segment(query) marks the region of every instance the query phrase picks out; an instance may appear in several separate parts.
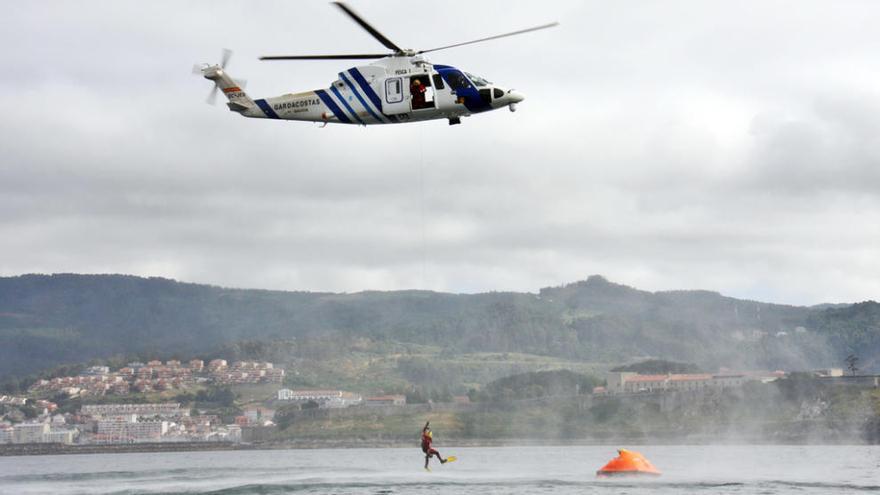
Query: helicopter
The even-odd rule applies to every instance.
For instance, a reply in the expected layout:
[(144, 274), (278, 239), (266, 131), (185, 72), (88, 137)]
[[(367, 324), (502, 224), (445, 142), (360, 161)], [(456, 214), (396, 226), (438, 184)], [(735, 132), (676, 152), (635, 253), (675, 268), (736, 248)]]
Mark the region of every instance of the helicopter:
[(367, 54), (267, 56), (259, 57), (265, 61), (294, 60), (377, 60), (367, 65), (353, 67), (338, 74), (338, 78), (328, 88), (259, 99), (251, 99), (242, 88), (243, 84), (236, 81), (225, 70), (232, 51), (224, 50), (220, 63), (196, 65), (194, 72), (215, 83), (207, 100), (212, 103), (219, 89), (228, 98), (227, 107), (243, 117), (361, 125), (390, 124), (447, 119), (450, 125), (460, 124), (462, 117), (506, 107), (513, 113), (524, 98), (522, 93), (496, 85), (478, 76), (448, 65), (432, 64), (423, 55), (427, 53), (526, 33), (556, 26), (556, 22), (480, 39), (424, 50), (404, 49), (390, 40), (343, 2), (331, 2), (392, 52)]

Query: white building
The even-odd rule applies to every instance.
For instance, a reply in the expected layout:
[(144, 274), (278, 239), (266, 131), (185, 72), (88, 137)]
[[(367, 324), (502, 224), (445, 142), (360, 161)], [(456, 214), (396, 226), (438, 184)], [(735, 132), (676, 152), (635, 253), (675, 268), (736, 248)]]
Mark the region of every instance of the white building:
[(13, 442), (14, 436), (14, 429), (10, 426), (0, 425), (0, 444), (9, 443)]
[(312, 401), (319, 402), (341, 397), (343, 396), (343, 392), (339, 390), (300, 390), (280, 389), (278, 392), (278, 400), (283, 401), (305, 402)]
[(95, 376), (106, 375), (110, 373), (109, 367), (105, 366), (93, 366), (86, 369), (81, 375), (86, 376)]
[(27, 397), (16, 397), (12, 396), (2, 395), (0, 398), (0, 404), (7, 404), (17, 406), (22, 406), (26, 405), (27, 401)]
[(72, 444), (79, 433), (75, 430), (52, 430), (43, 435), (43, 443), (51, 443)]
[(145, 404), (116, 404), (94, 405), (83, 405), (81, 409), (81, 414), (99, 418), (104, 417), (129, 415), (171, 417), (185, 415), (189, 413), (181, 410), (179, 403), (159, 403), (151, 404), (147, 403)]
[(14, 426), (13, 439), (14, 443), (42, 443), (44, 440), (44, 435), (50, 432), (50, 426), (45, 423), (23, 423)]
[(11, 442), (19, 444), (36, 443), (56, 443), (71, 444), (78, 435), (78, 431), (74, 430), (51, 430), (49, 423), (23, 423), (10, 428), (6, 428), (0, 427), (0, 443), (7, 443)]
[(632, 372), (609, 372), (606, 376), (607, 385), (606, 389), (608, 393), (628, 393), (670, 391), (691, 391), (707, 389), (722, 389), (734, 387), (740, 387), (750, 378), (746, 375), (741, 373), (709, 374), (669, 374), (643, 375)]
[(100, 440), (112, 442), (127, 441), (157, 441), (168, 432), (168, 421), (139, 421), (136, 415), (127, 415), (98, 420), (97, 426), (97, 433)]
[(345, 408), (351, 406), (363, 404), (363, 398), (358, 394), (343, 392), (341, 397), (331, 399), (319, 405), (324, 408)]
[(314, 402), (318, 403), (321, 408), (342, 408), (363, 403), (362, 398), (360, 395), (349, 392), (337, 390), (300, 390), (280, 389), (277, 393), (277, 397), (279, 401), (288, 401), (297, 403)]
[(813, 371), (814, 375), (821, 377), (840, 377), (844, 376), (844, 370), (841, 368), (830, 368), (828, 369), (822, 369)]
[(226, 425), (226, 429), (227, 431), (226, 436), (226, 440), (237, 443), (242, 441), (242, 431), (239, 425), (232, 424), (230, 425)]

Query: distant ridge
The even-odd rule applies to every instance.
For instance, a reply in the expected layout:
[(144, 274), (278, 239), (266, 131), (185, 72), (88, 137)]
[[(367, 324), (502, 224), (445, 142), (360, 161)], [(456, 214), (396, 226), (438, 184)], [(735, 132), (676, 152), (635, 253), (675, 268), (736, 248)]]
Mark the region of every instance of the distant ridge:
[(649, 292), (611, 282), (598, 274), (564, 286), (543, 288), (537, 293), (494, 292), (478, 294), (454, 294), (426, 291), (369, 291), (347, 294), (227, 288), (128, 275), (29, 275), (0, 278), (0, 377), (19, 376), (62, 364), (116, 355), (187, 353), (204, 353), (229, 343), (245, 340), (275, 340), (327, 335), (359, 336), (378, 340), (439, 345), (458, 352), (520, 352), (594, 361), (619, 362), (638, 355), (696, 363), (707, 369), (741, 366), (788, 369), (842, 365), (842, 359), (850, 353), (858, 352), (863, 369), (876, 369), (880, 352), (880, 305), (872, 301), (855, 304), (802, 307), (741, 300), (708, 291), (677, 291)]

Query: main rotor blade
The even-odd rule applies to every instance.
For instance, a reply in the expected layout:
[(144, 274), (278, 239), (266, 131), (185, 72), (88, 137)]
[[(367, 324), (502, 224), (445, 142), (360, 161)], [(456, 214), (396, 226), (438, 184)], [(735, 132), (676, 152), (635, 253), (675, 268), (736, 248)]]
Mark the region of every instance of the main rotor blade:
[(338, 2), (332, 2), (375, 38), (386, 47), (397, 52), (402, 52), (405, 51), (392, 42), (381, 33), (368, 23), (348, 6), (345, 3), (337, 1)]
[(283, 56), (263, 56), (258, 59), (262, 60), (335, 60), (358, 59), (375, 59), (387, 57), (394, 54), (350, 54), (348, 55), (305, 55)]
[(522, 34), (530, 32), (549, 28), (557, 26), (559, 22), (555, 22), (543, 25), (512, 32), (489, 37), (455, 44), (441, 47), (418, 51), (417, 53), (419, 54), (437, 51), (472, 44)]

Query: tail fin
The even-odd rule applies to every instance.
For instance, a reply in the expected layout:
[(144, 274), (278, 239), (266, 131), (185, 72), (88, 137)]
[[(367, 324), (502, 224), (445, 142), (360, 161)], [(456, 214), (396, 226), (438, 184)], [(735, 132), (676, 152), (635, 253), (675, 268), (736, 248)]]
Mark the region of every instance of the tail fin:
[(229, 100), (227, 106), (233, 111), (241, 113), (256, 107), (255, 103), (229, 75), (225, 70), (218, 65), (205, 67), (202, 71), (203, 75), (206, 79), (213, 81)]

